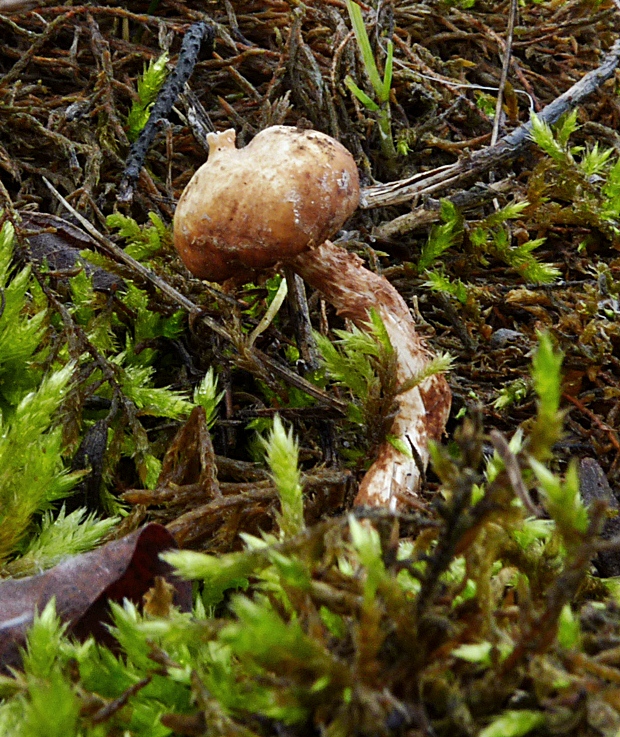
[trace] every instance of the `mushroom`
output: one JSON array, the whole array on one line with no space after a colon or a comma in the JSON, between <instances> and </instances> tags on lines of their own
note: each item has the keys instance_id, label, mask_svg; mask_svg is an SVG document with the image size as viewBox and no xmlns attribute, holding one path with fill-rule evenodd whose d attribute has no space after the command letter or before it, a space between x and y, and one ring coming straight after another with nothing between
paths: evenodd
<instances>
[{"instance_id":1,"label":"mushroom","mask_svg":"<svg viewBox=\"0 0 620 737\"><path fill-rule=\"evenodd\" d=\"M235 148L235 130L208 134L209 157L191 179L179 200L174 219L174 243L183 262L194 275L209 281L221 282L230 279L250 281L256 271L287 264L331 303L339 313L364 330L373 307L381 318L397 355L397 380L402 386L424 371L432 357L418 334L407 304L387 279L366 269L360 258L329 241L358 207L360 194L358 171L353 157L339 142L321 132L275 125L262 131L244 149ZM361 483L355 503L396 508L399 497L417 493L429 459L428 440L441 438L450 409L451 394L444 376L435 374L398 395L399 405L390 433L398 442L385 442ZM411 448L411 454L402 452L396 446Z\"/></svg>"}]
</instances>

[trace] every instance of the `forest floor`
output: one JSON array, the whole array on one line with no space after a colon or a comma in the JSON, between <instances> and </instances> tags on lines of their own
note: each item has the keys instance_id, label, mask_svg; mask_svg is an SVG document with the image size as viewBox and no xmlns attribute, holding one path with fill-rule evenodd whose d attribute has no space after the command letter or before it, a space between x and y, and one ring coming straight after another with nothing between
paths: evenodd
<instances>
[{"instance_id":1,"label":"forest floor","mask_svg":"<svg viewBox=\"0 0 620 737\"><path fill-rule=\"evenodd\" d=\"M376 435L395 408L356 394L313 368L294 334L299 311L291 299L249 348L246 336L256 327L280 284L276 275L251 285L208 286L188 273L174 252L170 230L177 200L206 155L205 132L235 128L239 147L271 124L316 128L338 139L355 157L366 198L338 240L391 282L409 305L432 352L453 356L447 377L454 399L443 442L454 458L476 444L483 459L493 454L492 431L509 438L536 427L538 397L531 364L544 332L563 355L561 395L564 429L554 446L550 468L560 478L577 458L589 501L602 494L612 506L620 488L620 233L620 72L611 72L574 106L568 101L557 127L480 167L481 157L572 87L615 55L620 32L620 6L610 0L524 3L374 1L361 6L373 57L382 77L392 42L393 68L387 99L379 100L353 32L345 0L232 0L45 5L31 9L0 0L0 211L16 227L19 262L31 263L37 282L31 312L46 303L45 336L33 361L34 377L73 359L78 376L60 409L63 465L70 470L90 469L65 504L102 515L123 514L116 537L152 520L166 525L182 547L225 555L241 550L241 534L276 529L278 491L264 467L256 432L266 432L278 413L298 438L308 529L345 519L362 476L383 438ZM448 734L475 734L509 703L547 714L530 728L574 734L619 734L619 675L611 655L588 667L565 660L552 667L580 674L565 695L547 671L537 692L529 655L513 655L511 676L494 661L494 677L462 672L462 690L431 673L433 661L445 676L449 644L471 642L479 620L463 608L460 635L434 633L414 667L416 687L399 688L405 668L386 675L394 700L360 701L347 721L334 705L310 705L313 723L253 714L234 726L264 734ZM139 106L138 82L146 67L166 53L171 69L191 25L203 21L216 31L213 51L204 42L191 77L155 136L131 197L119 197L132 141L147 117L133 131L129 112ZM434 501L450 473L430 468L418 501L402 509L400 536L412 538L412 515L438 519ZM192 409L191 395L212 367L223 393L213 423ZM317 293L307 292L311 325L329 338L347 325ZM408 192L406 180L458 165L460 177ZM605 598L592 577L571 589L572 602ZM559 599L546 611L542 603L521 635L560 617ZM459 594L430 587L434 616ZM148 279L117 255L129 243L128 251L152 271ZM617 558L609 555L597 562L603 578L620 574ZM551 574L532 587L532 600L542 602L553 587ZM616 648L620 631L617 613L600 625ZM88 235L53 190L98 231ZM464 554L464 530L451 540L446 556ZM348 401L359 407L364 422L353 422L342 410ZM21 548L3 552L8 575ZM17 389L10 381L1 403L8 408ZM371 725L374 718L393 719L394 727ZM380 519L384 546L394 536ZM354 95L348 77L368 95ZM603 644L588 651L594 662ZM504 102L496 115L498 87ZM324 582L340 585L323 571Z\"/></svg>"}]
</instances>

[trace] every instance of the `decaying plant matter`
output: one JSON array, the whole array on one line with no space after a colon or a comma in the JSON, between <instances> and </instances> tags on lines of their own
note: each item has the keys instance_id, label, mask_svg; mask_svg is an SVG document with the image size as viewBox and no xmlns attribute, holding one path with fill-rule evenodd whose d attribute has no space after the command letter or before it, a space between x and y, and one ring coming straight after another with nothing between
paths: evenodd
<instances>
[{"instance_id":1,"label":"decaying plant matter","mask_svg":"<svg viewBox=\"0 0 620 737\"><path fill-rule=\"evenodd\" d=\"M168 560L195 588L193 613L173 609L165 588L153 586L145 602L113 606L113 647L68 638L50 603L34 618L20 670L0 680L0 734L74 737L226 734L251 736L364 735L513 737L519 735L615 736L620 731L617 519L609 515L620 478L620 277L620 106L615 88L620 16L613 0L517 4L511 54L506 54L508 2L370 3L270 0L161 1L125 4L0 3L0 567L3 578L31 575L154 521L164 525L183 548ZM207 155L207 133L235 129L241 152L271 126L321 131L353 155L364 201L315 252L346 281L369 280L361 302L336 285L328 295L321 263L298 254L295 268L308 279L306 296L293 269L222 288L189 275L174 251L171 226L179 196ZM392 487L399 511L353 505L380 449L408 452L393 426L417 367L398 367L390 318L368 310L386 282L394 292L393 314L413 312L419 337L434 355L450 354L453 407L444 444L428 446L432 462L415 499ZM130 204L118 197L136 135L135 109L153 112L150 143ZM189 49L193 71L173 84L174 105L158 96L162 85ZM190 28L213 29L215 47L198 49Z\"/></svg>"}]
</instances>

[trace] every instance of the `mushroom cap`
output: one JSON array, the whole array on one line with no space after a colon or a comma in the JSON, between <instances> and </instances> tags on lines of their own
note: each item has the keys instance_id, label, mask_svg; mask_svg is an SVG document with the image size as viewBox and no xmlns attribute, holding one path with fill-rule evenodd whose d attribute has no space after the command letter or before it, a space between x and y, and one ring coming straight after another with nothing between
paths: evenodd
<instances>
[{"instance_id":1,"label":"mushroom cap","mask_svg":"<svg viewBox=\"0 0 620 737\"><path fill-rule=\"evenodd\" d=\"M218 134L208 134L210 150L208 161L198 169L186 187L178 203L174 219L174 244L183 262L194 275L210 281L222 282L232 277L251 279L253 270L265 269L289 260L304 251L320 245L335 234L358 206L360 193L358 171L353 157L338 141L321 132L285 126L274 126L263 130L243 149L235 149L235 131L231 129Z\"/></svg>"}]
</instances>

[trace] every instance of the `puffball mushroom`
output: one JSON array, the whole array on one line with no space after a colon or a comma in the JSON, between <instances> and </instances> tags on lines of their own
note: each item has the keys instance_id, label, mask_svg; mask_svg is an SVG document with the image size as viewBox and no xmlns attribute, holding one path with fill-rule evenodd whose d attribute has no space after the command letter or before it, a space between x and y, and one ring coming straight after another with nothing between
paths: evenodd
<instances>
[{"instance_id":1,"label":"puffball mushroom","mask_svg":"<svg viewBox=\"0 0 620 737\"><path fill-rule=\"evenodd\" d=\"M431 357L416 331L415 324L405 301L385 278L366 269L360 258L329 241L359 205L359 177L354 158L339 142L320 132L278 125L261 131L244 149L235 148L235 130L208 134L209 160L196 171L179 200L174 219L174 243L183 262L194 275L209 281L222 282L230 278L250 280L256 271L286 263L331 303L339 313L364 330L373 307L382 319L397 356L397 381L403 385L424 371ZM396 508L398 498L418 492L429 457L428 440L441 438L449 412L452 397L444 376L434 375L398 395L399 407L390 432L399 442L384 442L378 457L363 478L355 503ZM411 454L402 453L395 445L411 449Z\"/></svg>"}]
</instances>

